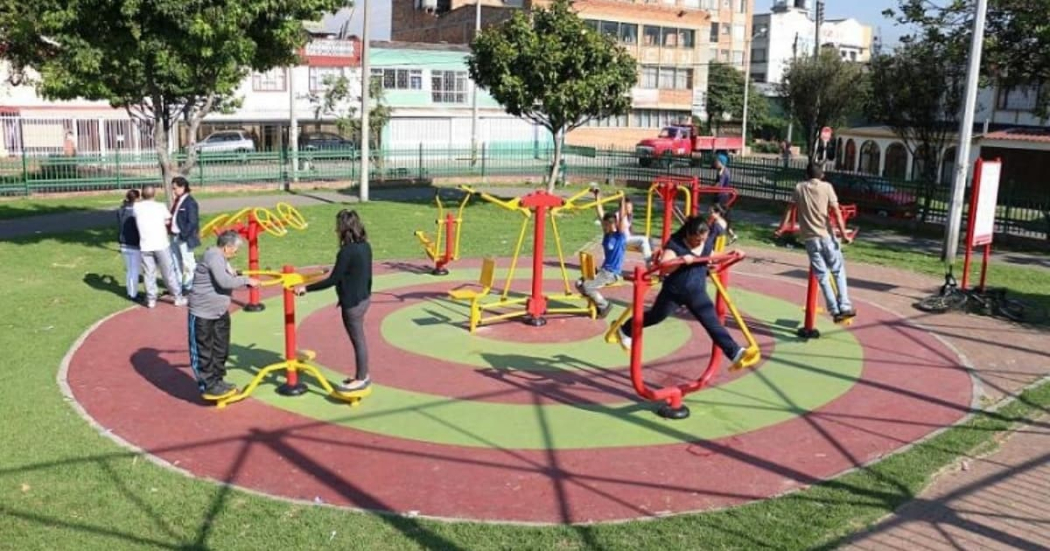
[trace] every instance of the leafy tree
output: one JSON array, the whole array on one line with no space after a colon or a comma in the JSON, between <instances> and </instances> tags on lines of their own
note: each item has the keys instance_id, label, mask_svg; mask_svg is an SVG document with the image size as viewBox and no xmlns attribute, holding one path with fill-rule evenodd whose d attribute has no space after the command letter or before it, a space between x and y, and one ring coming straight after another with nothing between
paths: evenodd
<instances>
[{"instance_id":1,"label":"leafy tree","mask_svg":"<svg viewBox=\"0 0 1050 551\"><path fill-rule=\"evenodd\" d=\"M937 172L941 152L948 144L958 127L966 80L965 53L960 43L942 42L923 41L905 43L891 54L876 56L871 63L871 92L865 110L871 119L887 125L903 140L907 149L922 168L921 176L923 201L920 219L926 221L937 184Z\"/></svg>"},{"instance_id":2,"label":"leafy tree","mask_svg":"<svg viewBox=\"0 0 1050 551\"><path fill-rule=\"evenodd\" d=\"M722 125L728 116L730 120L742 121L744 97L744 73L732 66L722 63L711 63L708 70L708 85L706 110L709 123L716 134L720 133ZM767 99L757 92L753 83L748 83L748 136L754 136L757 131L769 122L769 107Z\"/></svg>"},{"instance_id":3,"label":"leafy tree","mask_svg":"<svg viewBox=\"0 0 1050 551\"><path fill-rule=\"evenodd\" d=\"M1050 26L1046 22L1050 7L1050 0L989 0L982 57L984 76L993 78L1006 86L1039 84L1050 81ZM884 10L885 15L894 19L899 23L916 27L919 33L902 38L902 41L921 41L941 43L969 44L976 7L976 2L959 0L937 3L924 0L898 0L898 10ZM1050 115L1050 93L1038 95L1037 113L1044 117Z\"/></svg>"},{"instance_id":4,"label":"leafy tree","mask_svg":"<svg viewBox=\"0 0 1050 551\"><path fill-rule=\"evenodd\" d=\"M107 101L152 128L159 163L166 188L176 174L189 172L197 162L194 146L197 129L207 114L228 104L231 95L251 70L262 71L297 63L297 50L306 40L300 20L315 20L339 6L341 0L111 0L100 2L73 0L35 0L18 4L9 0L0 5L0 39L6 46L3 54L17 72L31 67L40 76L34 83L45 98L60 100L82 98ZM187 125L189 138L186 158L174 159L167 148L170 133L180 119Z\"/></svg>"},{"instance_id":5,"label":"leafy tree","mask_svg":"<svg viewBox=\"0 0 1050 551\"><path fill-rule=\"evenodd\" d=\"M848 114L862 108L867 92L867 77L860 65L843 61L835 50L823 49L818 57L800 57L790 63L779 86L780 93L785 99L788 110L803 130L808 150L812 156L819 131L823 126L834 126L844 121Z\"/></svg>"},{"instance_id":6,"label":"leafy tree","mask_svg":"<svg viewBox=\"0 0 1050 551\"><path fill-rule=\"evenodd\" d=\"M351 137L357 144L361 144L361 118L358 114L358 104L361 96L356 88L352 88L348 79L344 76L326 77L324 81L326 88L321 96L311 96L311 101L314 105L315 119L324 116L334 116L340 134ZM369 136L370 156L379 167L383 158L380 152L382 140L382 132L391 118L391 108L385 104L385 93L381 80L374 76L369 85L370 102L369 117Z\"/></svg>"},{"instance_id":7,"label":"leafy tree","mask_svg":"<svg viewBox=\"0 0 1050 551\"><path fill-rule=\"evenodd\" d=\"M593 119L626 114L631 104L630 89L638 80L636 62L622 47L588 27L573 10L571 0L554 0L549 8L517 12L509 20L481 32L471 43L472 52L468 60L470 75L475 82L486 89L511 114L528 119L550 130L555 146L554 162L548 181L548 189L553 190L561 160L563 135Z\"/></svg>"}]
</instances>

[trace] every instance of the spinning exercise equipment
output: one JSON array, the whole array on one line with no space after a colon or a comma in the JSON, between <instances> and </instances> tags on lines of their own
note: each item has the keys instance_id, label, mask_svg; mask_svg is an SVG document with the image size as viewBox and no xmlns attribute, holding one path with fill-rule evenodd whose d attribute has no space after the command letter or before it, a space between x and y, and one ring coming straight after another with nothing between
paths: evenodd
<instances>
[{"instance_id":1,"label":"spinning exercise equipment","mask_svg":"<svg viewBox=\"0 0 1050 551\"><path fill-rule=\"evenodd\" d=\"M472 194L466 193L459 206L456 217L450 211L446 213L439 192L434 197L438 211L436 222L436 230L432 241L422 229L413 232L423 246L425 254L436 264L431 274L441 276L448 275L449 271L446 266L459 258L460 232L462 228L464 209ZM444 249L442 253L442 243L444 233Z\"/></svg>"},{"instance_id":2,"label":"spinning exercise equipment","mask_svg":"<svg viewBox=\"0 0 1050 551\"><path fill-rule=\"evenodd\" d=\"M808 273L807 291L803 326L796 331L797 336L805 340L820 338L820 331L815 328L816 316L824 310L818 304L819 284L811 264ZM797 206L792 204L787 225L783 224L773 234L778 237L797 234L799 230L797 219ZM839 209L845 223L854 218L857 213L856 205L840 205ZM859 230L855 228L846 228L846 235L851 239L855 238ZM832 224L833 235L837 238L843 238L842 233ZM834 278L829 276L830 283L836 294L838 293ZM845 326L851 326L853 322L852 318L840 322ZM829 211L829 220L832 215Z\"/></svg>"},{"instance_id":3,"label":"spinning exercise equipment","mask_svg":"<svg viewBox=\"0 0 1050 551\"><path fill-rule=\"evenodd\" d=\"M248 242L248 254L249 270L259 271L259 259L258 236L264 232L279 238L288 234L288 227L299 230L307 229L308 224L302 214L290 204L282 202L275 205L276 215L268 209L260 207L243 209L233 214L220 214L201 227L201 235L211 233L217 235L230 230L236 231ZM262 311L265 307L260 301L260 290L254 287L249 289L249 302L243 309L248 312Z\"/></svg>"},{"instance_id":4,"label":"spinning exercise equipment","mask_svg":"<svg viewBox=\"0 0 1050 551\"><path fill-rule=\"evenodd\" d=\"M338 392L311 362L316 356L315 350L297 350L297 333L295 311L295 288L308 283L323 276L324 272L313 274L296 273L293 267L286 265L280 272L265 270L251 270L243 272L244 275L263 278L261 286L281 285L283 289L285 348L284 360L263 367L246 387L238 393L215 400L217 407L221 409L230 404L246 399L271 372L283 370L285 374L285 383L277 388L277 393L286 396L299 396L307 391L307 385L299 380L299 372L309 373L331 397L348 402L352 406L357 406L361 400L371 394L372 390L370 386L363 389L350 392Z\"/></svg>"},{"instance_id":5,"label":"spinning exercise equipment","mask_svg":"<svg viewBox=\"0 0 1050 551\"><path fill-rule=\"evenodd\" d=\"M511 200L502 200L466 186L461 186L462 191L480 196L484 200L511 211L521 213L523 219L507 278L498 300L491 302L482 302L493 286L495 264L493 259L487 259L483 265L480 291L456 289L449 292L453 299L471 301L470 331L474 332L479 325L501 320L522 317L526 324L537 327L547 324L544 314L588 314L592 319L596 317L595 307L586 297L574 292L565 263L556 217L560 212L594 208L597 204L620 200L624 194L618 193L606 198L577 205L576 201L591 192L588 188L566 199L542 190ZM543 271L545 228L548 217L551 222L564 288L564 292L557 294L543 294ZM530 220L534 226L531 293L526 297L509 298L510 290ZM582 302L583 306L570 305L554 308L547 307L551 301L567 304ZM484 311L510 309L487 317L482 316ZM523 304L525 309L518 309Z\"/></svg>"},{"instance_id":6,"label":"spinning exercise equipment","mask_svg":"<svg viewBox=\"0 0 1050 551\"><path fill-rule=\"evenodd\" d=\"M668 175L656 177L648 190L645 236L650 240L652 236L653 214L653 196L659 196L663 201L663 220L662 231L659 249L663 247L670 238L672 223L672 215L678 216L680 222L684 220L687 212L689 216L700 216L701 196L706 195L729 195L726 206L731 207L739 197L736 188L729 188L701 185L698 178L694 176L684 176ZM679 210L675 203L679 193L684 194L684 210Z\"/></svg>"},{"instance_id":7,"label":"spinning exercise equipment","mask_svg":"<svg viewBox=\"0 0 1050 551\"><path fill-rule=\"evenodd\" d=\"M632 385L640 397L662 403L656 414L669 419L684 419L690 415L689 408L681 402L685 396L707 387L718 372L723 358L722 350L712 341L710 360L702 374L695 380L677 385L654 389L647 386L642 373L642 366L645 302L646 295L653 286L653 276L672 267L685 264L682 259L678 258L647 269L636 265L633 280L633 304L611 327L604 338L608 343L618 342L618 329L630 318L632 340L630 354L631 360L630 367ZM728 293L729 268L746 257L742 251L733 251L696 259L696 262L708 262L709 277L717 292L715 307L720 322L724 322L727 311L731 314L745 337L745 348L758 350L757 342ZM761 357L760 352L750 362L740 367L747 368L757 364Z\"/></svg>"}]
</instances>

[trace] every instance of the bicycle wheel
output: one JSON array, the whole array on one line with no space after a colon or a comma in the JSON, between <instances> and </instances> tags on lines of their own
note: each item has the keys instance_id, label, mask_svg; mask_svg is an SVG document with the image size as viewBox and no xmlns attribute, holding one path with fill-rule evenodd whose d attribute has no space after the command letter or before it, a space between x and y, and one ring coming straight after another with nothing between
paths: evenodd
<instances>
[{"instance_id":1,"label":"bicycle wheel","mask_svg":"<svg viewBox=\"0 0 1050 551\"><path fill-rule=\"evenodd\" d=\"M1045 323L1047 318L1045 309L1038 305L1032 303L1004 297L996 303L996 314L1011 321L1022 323L1040 324Z\"/></svg>"},{"instance_id":2,"label":"bicycle wheel","mask_svg":"<svg viewBox=\"0 0 1050 551\"><path fill-rule=\"evenodd\" d=\"M953 290L945 294L941 294L931 295L921 300L914 306L920 310L931 313L943 313L952 310L956 310L961 308L966 304L967 296L962 292Z\"/></svg>"}]
</instances>

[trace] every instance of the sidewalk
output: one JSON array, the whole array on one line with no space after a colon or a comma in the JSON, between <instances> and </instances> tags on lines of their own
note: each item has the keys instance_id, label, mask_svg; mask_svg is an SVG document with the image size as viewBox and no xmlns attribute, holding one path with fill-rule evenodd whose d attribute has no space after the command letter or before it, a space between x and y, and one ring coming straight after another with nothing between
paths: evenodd
<instances>
[{"instance_id":1,"label":"sidewalk","mask_svg":"<svg viewBox=\"0 0 1050 551\"><path fill-rule=\"evenodd\" d=\"M841 548L860 551L891 549L928 550L976 549L989 550L1050 550L1050 414L1030 425L1017 428L999 450L988 456L964 461L958 470L939 476L927 490L884 520L845 541Z\"/></svg>"}]
</instances>

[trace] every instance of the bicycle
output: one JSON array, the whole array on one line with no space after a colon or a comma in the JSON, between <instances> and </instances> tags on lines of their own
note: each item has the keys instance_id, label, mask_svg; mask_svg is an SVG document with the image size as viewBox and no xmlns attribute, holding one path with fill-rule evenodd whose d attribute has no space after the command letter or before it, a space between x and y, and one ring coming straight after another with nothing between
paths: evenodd
<instances>
[{"instance_id":1,"label":"bicycle","mask_svg":"<svg viewBox=\"0 0 1050 551\"><path fill-rule=\"evenodd\" d=\"M939 293L924 298L915 304L916 308L929 313L943 313L955 310L989 316L998 316L1013 322L1032 324L1042 324L1047 322L1047 310L1040 305L1008 297L1006 288L994 288L962 290L950 272L946 276L944 285L941 286Z\"/></svg>"}]
</instances>

